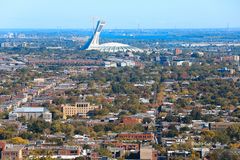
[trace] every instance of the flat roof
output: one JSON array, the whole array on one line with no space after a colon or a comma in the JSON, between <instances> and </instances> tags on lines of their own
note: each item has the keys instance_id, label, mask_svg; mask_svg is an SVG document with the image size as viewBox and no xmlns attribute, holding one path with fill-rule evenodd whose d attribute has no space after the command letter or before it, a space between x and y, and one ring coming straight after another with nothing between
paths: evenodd
<instances>
[{"instance_id":1,"label":"flat roof","mask_svg":"<svg viewBox=\"0 0 240 160\"><path fill-rule=\"evenodd\" d=\"M28 113L35 112L40 112L41 113L45 111L45 108L43 107L23 107L21 108L17 108L12 112L17 113L23 112L26 113L30 112Z\"/></svg>"}]
</instances>

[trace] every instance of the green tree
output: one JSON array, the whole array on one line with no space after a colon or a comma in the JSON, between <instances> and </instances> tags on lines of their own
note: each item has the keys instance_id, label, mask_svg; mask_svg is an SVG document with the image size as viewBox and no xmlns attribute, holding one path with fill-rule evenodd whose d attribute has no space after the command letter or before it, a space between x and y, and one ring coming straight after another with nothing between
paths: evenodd
<instances>
[{"instance_id":1,"label":"green tree","mask_svg":"<svg viewBox=\"0 0 240 160\"><path fill-rule=\"evenodd\" d=\"M38 133L42 134L43 133L45 129L50 128L50 123L43 120L35 120L31 122L28 124L28 130L33 132L34 133Z\"/></svg>"},{"instance_id":2,"label":"green tree","mask_svg":"<svg viewBox=\"0 0 240 160\"><path fill-rule=\"evenodd\" d=\"M105 156L109 158L112 158L112 154L108 149L104 148L101 148L96 151L102 156Z\"/></svg>"},{"instance_id":3,"label":"green tree","mask_svg":"<svg viewBox=\"0 0 240 160\"><path fill-rule=\"evenodd\" d=\"M201 120L202 114L201 116L201 111L197 108L192 108L194 109L190 112L192 113L190 114L193 120Z\"/></svg>"},{"instance_id":4,"label":"green tree","mask_svg":"<svg viewBox=\"0 0 240 160\"><path fill-rule=\"evenodd\" d=\"M13 137L15 138L10 138L12 139L8 140L9 143L16 144L28 144L29 142L29 141L20 137Z\"/></svg>"}]
</instances>

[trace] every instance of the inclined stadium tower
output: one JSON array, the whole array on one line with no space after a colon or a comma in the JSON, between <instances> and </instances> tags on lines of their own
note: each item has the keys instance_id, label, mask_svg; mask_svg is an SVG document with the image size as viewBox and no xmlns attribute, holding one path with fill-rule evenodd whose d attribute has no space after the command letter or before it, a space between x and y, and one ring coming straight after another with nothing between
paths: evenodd
<instances>
[{"instance_id":1,"label":"inclined stadium tower","mask_svg":"<svg viewBox=\"0 0 240 160\"><path fill-rule=\"evenodd\" d=\"M98 21L97 26L93 35L88 41L82 49L85 50L96 50L102 52L107 52L111 53L120 52L143 52L143 50L126 44L119 43L113 42L101 44L99 43L101 31L102 31L105 24L105 22L103 21Z\"/></svg>"}]
</instances>

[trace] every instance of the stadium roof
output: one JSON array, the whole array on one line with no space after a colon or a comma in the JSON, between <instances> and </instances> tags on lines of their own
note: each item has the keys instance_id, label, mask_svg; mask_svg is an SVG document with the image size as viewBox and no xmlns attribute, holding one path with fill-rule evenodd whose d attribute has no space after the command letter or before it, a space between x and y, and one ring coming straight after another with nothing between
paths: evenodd
<instances>
[{"instance_id":1,"label":"stadium roof","mask_svg":"<svg viewBox=\"0 0 240 160\"><path fill-rule=\"evenodd\" d=\"M117 52L143 52L143 50L136 47L135 47L125 44L113 42L101 44L99 44L100 36L101 30L102 32L103 27L105 24L106 23L102 21L98 21L97 26L93 35L85 45L83 48L85 50L97 50L101 52L108 52L112 53Z\"/></svg>"},{"instance_id":2,"label":"stadium roof","mask_svg":"<svg viewBox=\"0 0 240 160\"><path fill-rule=\"evenodd\" d=\"M126 44L118 43L110 42L112 43L105 43L94 47L93 49L98 50L101 52L108 52L112 53L119 52L142 52L142 50L140 49Z\"/></svg>"}]
</instances>

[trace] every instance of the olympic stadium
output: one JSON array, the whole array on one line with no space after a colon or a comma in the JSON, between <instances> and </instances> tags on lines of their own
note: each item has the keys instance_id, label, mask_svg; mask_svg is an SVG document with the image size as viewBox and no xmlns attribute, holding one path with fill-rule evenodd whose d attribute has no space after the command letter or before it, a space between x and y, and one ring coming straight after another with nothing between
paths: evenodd
<instances>
[{"instance_id":1,"label":"olympic stadium","mask_svg":"<svg viewBox=\"0 0 240 160\"><path fill-rule=\"evenodd\" d=\"M136 47L135 47L125 44L113 42L100 44L99 41L100 41L100 37L101 31L102 31L105 24L106 23L102 21L98 21L97 26L93 35L88 41L82 49L85 50L96 50L102 52L116 53L117 52L132 52L134 53L139 52L143 52L143 50Z\"/></svg>"}]
</instances>

